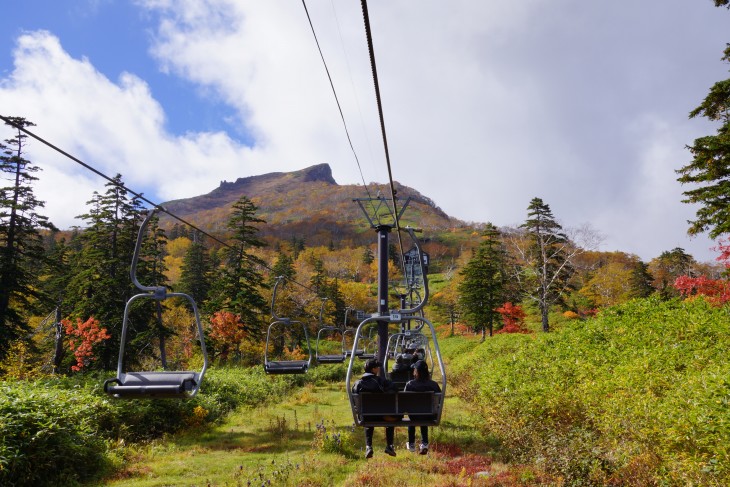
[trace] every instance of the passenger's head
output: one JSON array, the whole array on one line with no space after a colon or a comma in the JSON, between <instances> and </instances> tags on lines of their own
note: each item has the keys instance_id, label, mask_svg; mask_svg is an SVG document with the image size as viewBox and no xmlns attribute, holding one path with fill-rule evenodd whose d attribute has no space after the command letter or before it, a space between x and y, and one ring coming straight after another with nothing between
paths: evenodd
<instances>
[{"instance_id":1,"label":"passenger's head","mask_svg":"<svg viewBox=\"0 0 730 487\"><path fill-rule=\"evenodd\" d=\"M377 359L373 358L372 359L368 359L365 364L364 369L366 373L373 373L374 370L382 367L382 364Z\"/></svg>"},{"instance_id":2,"label":"passenger's head","mask_svg":"<svg viewBox=\"0 0 730 487\"><path fill-rule=\"evenodd\" d=\"M422 380L430 380L430 375L428 365L425 361L420 360L411 366L414 370L417 379Z\"/></svg>"}]
</instances>

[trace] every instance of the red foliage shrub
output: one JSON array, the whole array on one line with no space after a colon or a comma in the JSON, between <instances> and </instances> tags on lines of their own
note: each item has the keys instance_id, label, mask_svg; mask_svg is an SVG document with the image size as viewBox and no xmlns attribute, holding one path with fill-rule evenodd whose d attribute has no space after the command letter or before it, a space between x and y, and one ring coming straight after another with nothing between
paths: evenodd
<instances>
[{"instance_id":1,"label":"red foliage shrub","mask_svg":"<svg viewBox=\"0 0 730 487\"><path fill-rule=\"evenodd\" d=\"M209 334L210 339L217 345L220 350L221 359L226 360L230 350L237 350L241 342L246 335L244 328L239 315L226 311L216 311L210 320L211 327Z\"/></svg>"},{"instance_id":2,"label":"red foliage shrub","mask_svg":"<svg viewBox=\"0 0 730 487\"><path fill-rule=\"evenodd\" d=\"M678 290L682 296L688 298L700 295L705 296L713 305L720 306L730 301L730 282L725 279L711 279L705 276L695 277L684 275L676 278L672 285ZM715 259L723 264L725 268L730 270L730 243L722 243L713 249L719 251L720 255Z\"/></svg>"},{"instance_id":3,"label":"red foliage shrub","mask_svg":"<svg viewBox=\"0 0 730 487\"><path fill-rule=\"evenodd\" d=\"M526 314L520 305L514 305L510 302L506 302L502 307L495 309L502 317L504 324L502 328L494 333L530 333L530 331L522 327Z\"/></svg>"},{"instance_id":4,"label":"red foliage shrub","mask_svg":"<svg viewBox=\"0 0 730 487\"><path fill-rule=\"evenodd\" d=\"M94 355L93 348L95 344L112 337L105 328L99 327L99 321L92 316L84 322L78 317L75 324L70 319L65 319L61 321L67 336L71 337L68 342L69 347L76 359L76 364L71 367L72 371L79 371L85 366L97 359Z\"/></svg>"}]
</instances>

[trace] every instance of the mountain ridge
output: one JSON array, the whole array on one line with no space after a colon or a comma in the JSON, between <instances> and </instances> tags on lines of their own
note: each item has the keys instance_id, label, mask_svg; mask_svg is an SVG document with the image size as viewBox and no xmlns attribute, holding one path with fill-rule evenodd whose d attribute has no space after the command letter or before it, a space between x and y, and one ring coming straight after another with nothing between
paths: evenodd
<instances>
[{"instance_id":1,"label":"mountain ridge","mask_svg":"<svg viewBox=\"0 0 730 487\"><path fill-rule=\"evenodd\" d=\"M205 194L188 198L169 201L161 204L170 212L190 222L204 230L219 234L226 233L225 225L234 203L244 194L259 207L258 216L268 223L260 226L261 235L284 239L305 237L310 244L326 244L335 240L350 240L353 245L373 239L371 235L364 236L362 232L370 226L360 206L353 201L374 194L391 195L389 186L382 184L369 184L367 193L363 185L340 185L334 180L329 164L323 163L292 172L275 172L240 178L233 182L222 181L218 187ZM401 223L424 228L443 230L465 224L446 214L433 201L416 190L395 182L400 211L407 198L411 198ZM161 228L170 228L174 223L174 219L162 214L160 221ZM373 221L377 205L365 203L364 207ZM381 214L387 213L385 206L379 204Z\"/></svg>"}]
</instances>

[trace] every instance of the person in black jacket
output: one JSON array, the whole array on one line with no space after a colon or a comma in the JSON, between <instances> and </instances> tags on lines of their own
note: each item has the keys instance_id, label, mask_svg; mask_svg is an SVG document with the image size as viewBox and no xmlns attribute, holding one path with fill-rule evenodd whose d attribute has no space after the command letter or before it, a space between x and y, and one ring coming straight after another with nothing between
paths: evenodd
<instances>
[{"instance_id":1,"label":"person in black jacket","mask_svg":"<svg viewBox=\"0 0 730 487\"><path fill-rule=\"evenodd\" d=\"M403 391L424 392L441 392L440 386L434 381L430 379L430 375L427 363L423 360L419 360L412 366L414 370L414 379L408 382ZM425 455L428 451L428 426L420 426L421 438L421 443L419 447L419 454ZM415 426L408 426L408 442L405 447L412 452L416 452L415 443Z\"/></svg>"},{"instance_id":2,"label":"person in black jacket","mask_svg":"<svg viewBox=\"0 0 730 487\"><path fill-rule=\"evenodd\" d=\"M369 359L365 364L365 372L361 378L357 381L353 387L353 392L358 394L362 392L394 392L398 389L393 383L380 376L382 365L377 359ZM385 428L387 446L384 451L387 455L396 456L394 448L394 427L390 426ZM372 442L374 431L374 427L365 427L366 447L366 458L371 458L373 455Z\"/></svg>"}]
</instances>

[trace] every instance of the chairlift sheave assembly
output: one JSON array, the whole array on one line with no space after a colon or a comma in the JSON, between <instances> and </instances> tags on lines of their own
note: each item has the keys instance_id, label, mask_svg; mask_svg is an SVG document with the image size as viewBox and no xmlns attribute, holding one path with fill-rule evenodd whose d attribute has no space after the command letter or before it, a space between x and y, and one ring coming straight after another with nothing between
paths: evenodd
<instances>
[{"instance_id":1,"label":"chairlift sheave assembly","mask_svg":"<svg viewBox=\"0 0 730 487\"><path fill-rule=\"evenodd\" d=\"M136 274L140 251L146 227L156 212L156 208L149 211L139 230L130 271L131 279L135 286L145 292L133 296L127 301L124 312L116 377L105 381L103 390L114 397L134 399L147 398L191 398L198 393L206 371L208 367L208 359L203 330L197 306L193 298L187 294L170 292L163 286L145 286L139 283ZM154 371L124 372L124 357L129 325L129 312L133 302L143 299L154 299L158 304L167 299L176 297L186 299L193 311L203 359L203 365L201 371Z\"/></svg>"}]
</instances>

